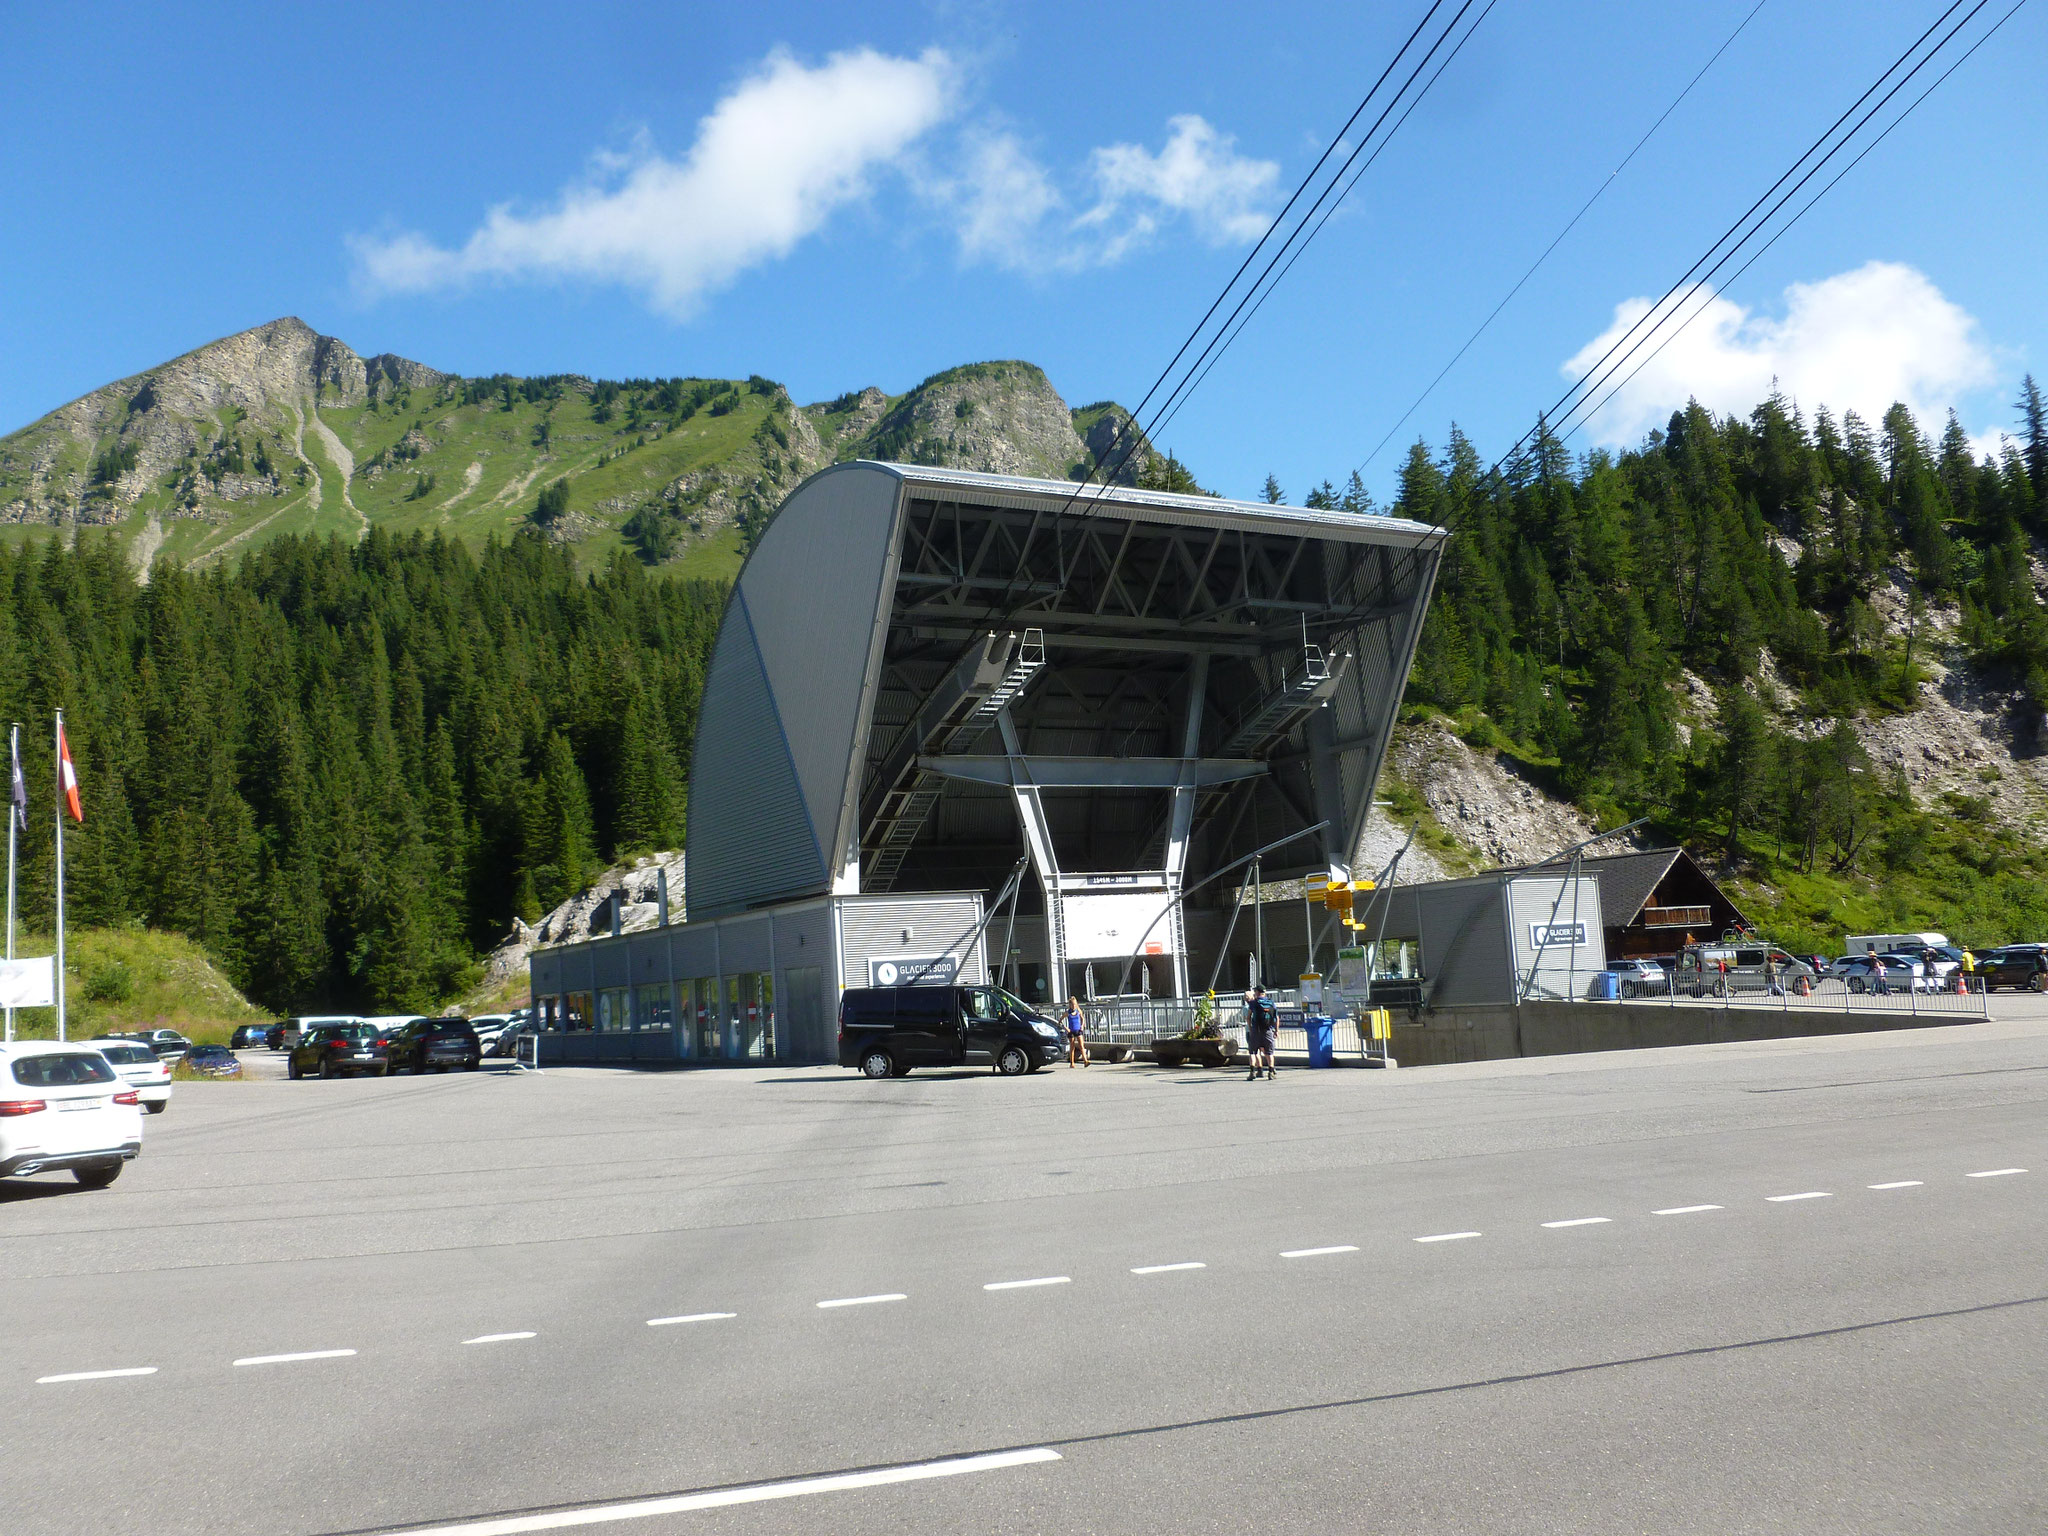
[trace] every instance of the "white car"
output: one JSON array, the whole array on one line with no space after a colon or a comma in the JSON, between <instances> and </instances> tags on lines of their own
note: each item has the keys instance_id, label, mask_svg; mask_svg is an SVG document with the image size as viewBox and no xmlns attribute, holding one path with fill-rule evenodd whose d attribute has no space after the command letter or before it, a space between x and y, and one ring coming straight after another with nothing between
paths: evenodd
<instances>
[{"instance_id":1,"label":"white car","mask_svg":"<svg viewBox=\"0 0 2048 1536\"><path fill-rule=\"evenodd\" d=\"M139 1155L142 1145L142 1118L138 1090L125 1083L97 1048L87 1044L34 1041L0 1045L0 1178L69 1169L86 1188L104 1188L118 1177L126 1161Z\"/></svg>"},{"instance_id":2,"label":"white car","mask_svg":"<svg viewBox=\"0 0 2048 1536\"><path fill-rule=\"evenodd\" d=\"M90 1042L110 1064L121 1079L137 1090L142 1105L149 1113L162 1113L168 1106L172 1093L171 1067L150 1046L131 1040L95 1040Z\"/></svg>"},{"instance_id":3,"label":"white car","mask_svg":"<svg viewBox=\"0 0 2048 1536\"><path fill-rule=\"evenodd\" d=\"M1671 979L1660 963L1653 959L1624 958L1610 961L1608 968L1619 976L1619 993L1624 999L1669 994Z\"/></svg>"}]
</instances>

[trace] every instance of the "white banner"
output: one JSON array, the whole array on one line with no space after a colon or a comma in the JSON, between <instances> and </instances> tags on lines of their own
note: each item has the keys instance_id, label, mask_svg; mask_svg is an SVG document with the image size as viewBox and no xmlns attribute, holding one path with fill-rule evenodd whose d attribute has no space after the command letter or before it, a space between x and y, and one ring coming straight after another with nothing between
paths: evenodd
<instances>
[{"instance_id":1,"label":"white banner","mask_svg":"<svg viewBox=\"0 0 2048 1536\"><path fill-rule=\"evenodd\" d=\"M1167 909L1170 897L1163 889L1113 894L1103 893L1067 893L1062 902L1068 960L1124 959L1140 948L1145 955L1173 954L1173 923Z\"/></svg>"},{"instance_id":2,"label":"white banner","mask_svg":"<svg viewBox=\"0 0 2048 1536\"><path fill-rule=\"evenodd\" d=\"M53 956L0 960L0 1007L10 1008L49 1007L55 1004Z\"/></svg>"}]
</instances>

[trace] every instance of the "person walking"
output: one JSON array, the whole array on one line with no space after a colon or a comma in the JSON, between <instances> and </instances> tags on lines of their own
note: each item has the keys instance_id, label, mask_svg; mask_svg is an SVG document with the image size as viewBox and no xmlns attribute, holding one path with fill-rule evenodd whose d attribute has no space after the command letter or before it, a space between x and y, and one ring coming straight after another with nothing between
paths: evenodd
<instances>
[{"instance_id":1,"label":"person walking","mask_svg":"<svg viewBox=\"0 0 2048 1536\"><path fill-rule=\"evenodd\" d=\"M1276 1077L1273 1061L1277 1034L1277 1010L1261 985L1255 985L1246 1000L1247 1014L1246 1033L1251 1065L1247 1080L1257 1080L1262 1072L1270 1081Z\"/></svg>"},{"instance_id":2,"label":"person walking","mask_svg":"<svg viewBox=\"0 0 2048 1536\"><path fill-rule=\"evenodd\" d=\"M1875 993L1888 995L1890 990L1887 969L1878 955L1874 945L1867 945L1867 956L1871 969L1871 979L1872 989Z\"/></svg>"},{"instance_id":3,"label":"person walking","mask_svg":"<svg viewBox=\"0 0 2048 1536\"><path fill-rule=\"evenodd\" d=\"M1767 950L1765 959L1764 976L1768 996L1784 996L1784 991L1779 981L1779 973L1775 953Z\"/></svg>"},{"instance_id":4,"label":"person walking","mask_svg":"<svg viewBox=\"0 0 2048 1536\"><path fill-rule=\"evenodd\" d=\"M1086 1019L1077 996L1070 996L1065 1020L1068 1051L1068 1063L1070 1068L1076 1065L1084 1067L1090 1064L1085 1038Z\"/></svg>"},{"instance_id":5,"label":"person walking","mask_svg":"<svg viewBox=\"0 0 2048 1536\"><path fill-rule=\"evenodd\" d=\"M1974 975L1975 971L1975 955L1966 946L1963 950L1958 973L1959 980L1958 987L1959 993L1967 994L1975 989Z\"/></svg>"}]
</instances>

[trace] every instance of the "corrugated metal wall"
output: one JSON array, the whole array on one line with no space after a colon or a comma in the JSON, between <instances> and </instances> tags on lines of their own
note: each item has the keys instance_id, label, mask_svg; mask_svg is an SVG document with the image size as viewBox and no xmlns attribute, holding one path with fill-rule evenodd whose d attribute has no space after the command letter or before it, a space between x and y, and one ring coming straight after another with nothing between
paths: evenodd
<instances>
[{"instance_id":1,"label":"corrugated metal wall","mask_svg":"<svg viewBox=\"0 0 2048 1536\"><path fill-rule=\"evenodd\" d=\"M736 591L729 603L707 680L693 758L687 855L689 911L697 918L716 917L775 899L821 892L829 882L825 855L805 805L781 719L760 660L744 591Z\"/></svg>"},{"instance_id":2,"label":"corrugated metal wall","mask_svg":"<svg viewBox=\"0 0 2048 1536\"><path fill-rule=\"evenodd\" d=\"M981 918L980 898L968 895L924 897L841 898L839 905L842 944L839 983L844 988L870 985L869 961L873 958L924 958L961 952L960 980L967 983L986 982L985 943L979 939L962 951Z\"/></svg>"},{"instance_id":3,"label":"corrugated metal wall","mask_svg":"<svg viewBox=\"0 0 2048 1536\"><path fill-rule=\"evenodd\" d=\"M1525 875L1509 878L1507 895L1518 974L1531 974L1527 998L1582 998L1587 995L1593 974L1605 968L1605 948L1598 876ZM1565 927L1575 923L1585 931L1585 942L1576 945L1548 944L1539 950L1531 926Z\"/></svg>"},{"instance_id":4,"label":"corrugated metal wall","mask_svg":"<svg viewBox=\"0 0 2048 1536\"><path fill-rule=\"evenodd\" d=\"M1437 1006L1511 1002L1515 994L1514 961L1507 942L1501 881L1495 877L1416 887L1414 899L1424 968L1431 981L1429 1000Z\"/></svg>"}]
</instances>

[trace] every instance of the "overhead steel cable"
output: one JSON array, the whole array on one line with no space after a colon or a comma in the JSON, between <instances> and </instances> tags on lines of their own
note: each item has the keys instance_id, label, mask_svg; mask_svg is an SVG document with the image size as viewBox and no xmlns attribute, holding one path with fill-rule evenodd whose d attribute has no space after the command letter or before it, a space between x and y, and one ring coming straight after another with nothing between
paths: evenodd
<instances>
[{"instance_id":1,"label":"overhead steel cable","mask_svg":"<svg viewBox=\"0 0 2048 1536\"><path fill-rule=\"evenodd\" d=\"M1901 112L1846 165L1819 190L1727 279L1723 286L1682 323L1667 334L1654 351L1613 387L1559 439L1565 442L1594 417L1667 346L1708 307L1712 299L1725 293L1826 195L2006 24L2029 0L2018 1Z\"/></svg>"},{"instance_id":2,"label":"overhead steel cable","mask_svg":"<svg viewBox=\"0 0 2048 1536\"><path fill-rule=\"evenodd\" d=\"M1115 428L1103 450L1090 450L1092 462L1080 485L1054 513L1054 530L1078 498L1093 487L1095 477L1155 396L1167 382L1270 241L1281 230L1295 206L1320 176L1330 159L1346 141L1345 136L1370 107L1384 85L1447 0L1434 0L1289 198L1138 403ZM1022 570L988 609L988 616L997 616L997 606L1008 601ZM1127 447L1117 463L1118 470L1130 456ZM999 617L1007 617L1012 609L1005 608Z\"/></svg>"},{"instance_id":3,"label":"overhead steel cable","mask_svg":"<svg viewBox=\"0 0 2048 1536\"><path fill-rule=\"evenodd\" d=\"M1706 302L1671 333L1675 335L1712 301L1714 293L1709 284L1719 271L1738 256L1749 242L1759 237L1774 217L1798 195L1800 191L1836 157L1847 149L1855 138L1916 75L1934 61L1955 37L1989 4L1990 0L1978 1L1935 45L1930 51L1891 87L1820 160L1816 161L1791 187L1786 190L1747 233L1727 251L1667 309L1662 308L1671 295L1659 301L1659 306L1636 323L1639 327L1644 319L1654 321L1620 358L1604 368L1605 360L1587 375L1593 382L1551 426L1553 432L1583 410L1595 391L1604 386L1637 351L1662 329L1701 291L1707 292ZM1778 233L1789 227L1792 221L1788 221ZM1779 236L1773 235L1770 244Z\"/></svg>"},{"instance_id":4,"label":"overhead steel cable","mask_svg":"<svg viewBox=\"0 0 2048 1536\"><path fill-rule=\"evenodd\" d=\"M1758 0L1733 30L1576 212L1380 440L1353 473L1363 473L1452 370L1569 235L1759 13L1768 0Z\"/></svg>"},{"instance_id":5,"label":"overhead steel cable","mask_svg":"<svg viewBox=\"0 0 2048 1536\"><path fill-rule=\"evenodd\" d=\"M1700 271L1804 165L1921 47L1965 1L1953 0L1946 10L1900 55L1858 99L1834 121L1750 207L1729 226L1645 314L1608 348L1588 372L1538 416L1538 426L1526 431L1494 464L1491 474L1515 457L1534 432L1543 427L1583 391L1599 386L1589 382L1651 317L1664 313L1664 306L1693 280Z\"/></svg>"},{"instance_id":6,"label":"overhead steel cable","mask_svg":"<svg viewBox=\"0 0 2048 1536\"><path fill-rule=\"evenodd\" d=\"M1675 293L1686 286L1687 282L1698 272L1700 267L1738 230L1749 221L1750 217L1769 200L1819 148L1830 139L1841 126L1845 122L1875 93L1880 89L1889 78L1917 52L1930 36L1935 32L1961 7L1963 0L1955 0L1930 27L1917 38L1886 71L1878 77L1877 81L1858 98L1856 102L1835 121L1791 166L1756 203L1723 234L1678 282L1665 295L1644 319L1648 319L1659 312ZM1978 4L1957 23L1918 64L1914 65L1905 78L1899 81L1871 111L1858 121L1855 128L1838 144L1805 176L1800 178L1799 183L1772 210L1773 215L1791 197L1796 195L1799 187L1802 186L1830 160L1851 142L1855 136L1889 100L1929 63L1939 56L1966 24L1984 9L1989 0L1978 0ZM1528 440L1532 432L1551 430L1550 413L1547 412L1539 415L1536 427L1525 433L1486 470L1477 477L1477 483L1474 488L1475 493L1483 493L1489 485L1497 485L1503 468L1520 453L1523 446ZM1426 540L1419 544L1410 553L1410 561L1418 560L1426 553L1433 553L1441 548L1448 539L1458 519L1458 510L1454 508L1445 518L1438 537L1432 540ZM1995 25L1985 33L1971 49L1955 61L1913 104L1914 107L1929 94L1950 74L1979 46L2001 27L2004 23L2026 0L2018 0L2011 10ZM1756 227L1745 234L1733 249L1716 264L1716 269L1745 246L1759 234L1771 216L1767 214L1764 220L1759 221ZM1561 405L1585 388L1588 379L1593 376L1590 369L1588 375L1579 381L1557 402ZM1643 323L1639 320L1636 327L1631 327L1631 332L1618 339L1603 356L1602 363L1612 356L1633 331ZM1794 221L1789 221L1777 232L1780 236L1798 217L1803 216L1806 207L1811 207L1813 202L1817 202L1828 188L1825 188L1802 208L1799 215L1795 215ZM1604 386L1607 380L1611 378L1621 365L1617 363L1614 368L1606 371L1594 386L1595 389ZM1858 161L1890 131L1889 127L1877 136L1857 156ZM1354 606L1353 612L1344 619L1340 619L1335 627L1340 627L1351 618L1363 612L1364 605L1361 603ZM1913 109L1909 106L1891 126L1895 127ZM1847 170L1854 166L1853 159L1848 166L1843 167L1841 174L1846 174ZM1668 320L1670 312L1666 312L1664 318ZM1760 248L1755 254L1760 256L1762 252ZM1772 238L1773 242L1779 236L1775 235ZM1596 362L1595 369L1602 365ZM1633 347L1628 355L1633 355ZM1835 180L1841 179L1839 173ZM1761 249L1769 249L1767 245ZM1747 270L1747 262L1743 270ZM1626 361L1625 355L1621 362ZM1833 185L1831 180L1829 187Z\"/></svg>"},{"instance_id":7,"label":"overhead steel cable","mask_svg":"<svg viewBox=\"0 0 2048 1536\"><path fill-rule=\"evenodd\" d=\"M1487 5L1413 98L1364 163L1359 166L1304 239L1294 249L1287 262L1264 288L1250 308L1235 324L1186 390L1157 423L1147 429L1149 437L1164 432L1184 402L1203 382L1277 287L1359 181L1454 60L1494 7L1498 0L1488 0Z\"/></svg>"},{"instance_id":8,"label":"overhead steel cable","mask_svg":"<svg viewBox=\"0 0 2048 1536\"><path fill-rule=\"evenodd\" d=\"M1328 185L1275 253L1252 286L1245 294L1204 349L1189 366L1181 381L1155 414L1154 423L1144 428L1147 437L1160 430L1164 420L1170 420L1170 411L1178 409L1178 404L1206 374L1205 362L1209 362L1213 354L1220 355L1219 348L1228 346L1227 337L1235 337L1231 327L1245 312L1247 305L1253 305L1253 313L1258 305L1253 303L1255 296L1259 305L1263 303L1262 286L1267 284L1269 277L1276 286L1280 278L1271 276L1283 257L1287 259L1287 267L1291 268L1293 261L1321 229L1322 225L1350 190L1344 179L1378 135L1387 118L1402 101L1437 52L1450 37L1476 0L1464 0L1458 11L1432 44L1356 147L1335 174ZM1432 75L1430 80L1414 98L1409 108L1412 112L1414 102L1419 102L1435 82L1436 76ZM1380 138L1378 146L1373 149L1372 159L1376 159L1380 150L1393 137L1391 132ZM1323 211L1323 220L1310 229L1309 221L1316 218L1319 211ZM1489 0L1487 11L1491 10L1494 0ZM1408 113L1404 112L1400 121L1405 122ZM1135 440L1124 456L1135 448ZM1329 209L1324 212L1325 201L1329 201ZM1284 277L1286 268L1282 268L1279 276ZM1358 174L1362 175L1364 166L1360 166ZM1445 59L1446 65L1455 52ZM1334 201L1330 201L1333 193L1337 194ZM1394 132L1401 125L1397 121ZM1462 39L1457 48L1464 46ZM1354 174L1351 184L1358 178ZM1198 377L1197 369L1203 370Z\"/></svg>"}]
</instances>

